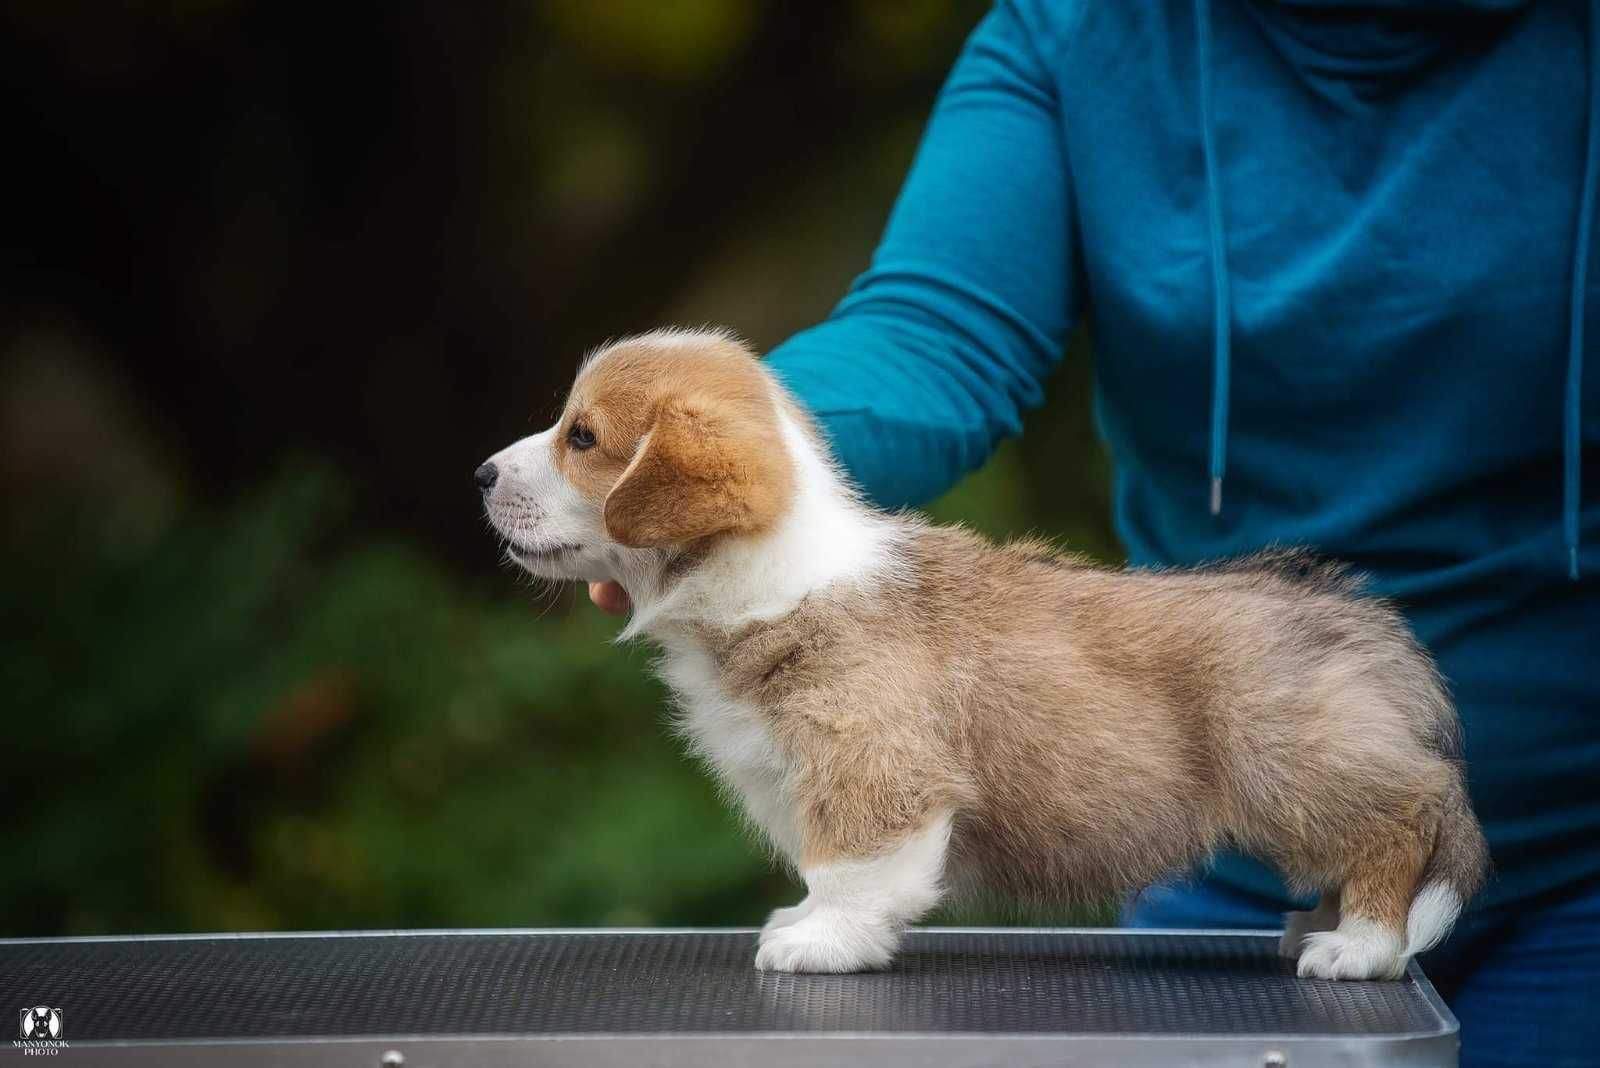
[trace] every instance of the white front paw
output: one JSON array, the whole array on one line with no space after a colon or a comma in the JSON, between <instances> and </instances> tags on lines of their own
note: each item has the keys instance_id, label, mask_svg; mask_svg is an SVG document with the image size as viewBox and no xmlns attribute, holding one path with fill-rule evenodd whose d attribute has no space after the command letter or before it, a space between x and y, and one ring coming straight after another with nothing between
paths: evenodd
<instances>
[{"instance_id":1,"label":"white front paw","mask_svg":"<svg viewBox=\"0 0 1600 1068\"><path fill-rule=\"evenodd\" d=\"M888 924L817 911L813 911L791 923L764 930L755 961L758 970L797 973L846 973L881 969L889 965L898 941L898 931Z\"/></svg>"}]
</instances>

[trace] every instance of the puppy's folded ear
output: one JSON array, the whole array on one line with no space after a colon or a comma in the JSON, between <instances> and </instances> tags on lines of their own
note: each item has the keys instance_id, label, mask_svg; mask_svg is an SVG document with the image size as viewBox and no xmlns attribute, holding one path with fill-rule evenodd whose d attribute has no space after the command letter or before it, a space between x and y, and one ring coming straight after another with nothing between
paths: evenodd
<instances>
[{"instance_id":1,"label":"puppy's folded ear","mask_svg":"<svg viewBox=\"0 0 1600 1068\"><path fill-rule=\"evenodd\" d=\"M603 516L609 536L620 544L637 548L675 546L719 534L756 532L770 525L786 506L794 484L791 463L777 430L777 413L767 404L762 411L751 411L708 400L674 399L662 402L633 459L607 495Z\"/></svg>"}]
</instances>

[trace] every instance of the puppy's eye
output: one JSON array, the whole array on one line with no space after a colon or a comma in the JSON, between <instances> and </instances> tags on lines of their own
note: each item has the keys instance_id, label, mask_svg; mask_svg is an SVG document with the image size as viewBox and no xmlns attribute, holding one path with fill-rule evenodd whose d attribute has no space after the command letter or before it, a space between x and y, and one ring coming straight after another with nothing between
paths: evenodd
<instances>
[{"instance_id":1,"label":"puppy's eye","mask_svg":"<svg viewBox=\"0 0 1600 1068\"><path fill-rule=\"evenodd\" d=\"M569 429L567 436L568 444L573 448L580 451L586 450L596 445L596 439L591 429L581 422L575 422Z\"/></svg>"}]
</instances>

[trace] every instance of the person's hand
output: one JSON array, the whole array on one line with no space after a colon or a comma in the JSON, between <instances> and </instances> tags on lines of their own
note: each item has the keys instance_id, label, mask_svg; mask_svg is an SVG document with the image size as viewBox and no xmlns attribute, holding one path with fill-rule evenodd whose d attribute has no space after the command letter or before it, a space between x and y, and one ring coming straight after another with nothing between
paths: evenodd
<instances>
[{"instance_id":1,"label":"person's hand","mask_svg":"<svg viewBox=\"0 0 1600 1068\"><path fill-rule=\"evenodd\" d=\"M589 582L588 587L589 595L594 604L602 610L613 615L625 615L630 607L630 599L619 583L612 581L603 582Z\"/></svg>"}]
</instances>

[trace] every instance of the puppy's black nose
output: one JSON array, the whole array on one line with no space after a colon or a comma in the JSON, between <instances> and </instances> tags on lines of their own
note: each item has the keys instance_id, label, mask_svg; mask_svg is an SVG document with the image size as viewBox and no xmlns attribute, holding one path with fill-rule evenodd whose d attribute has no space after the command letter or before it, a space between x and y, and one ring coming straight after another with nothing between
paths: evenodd
<instances>
[{"instance_id":1,"label":"puppy's black nose","mask_svg":"<svg viewBox=\"0 0 1600 1068\"><path fill-rule=\"evenodd\" d=\"M486 462L478 467L475 472L475 481L480 490L486 492L493 488L497 480L498 470L495 464L491 462Z\"/></svg>"}]
</instances>

